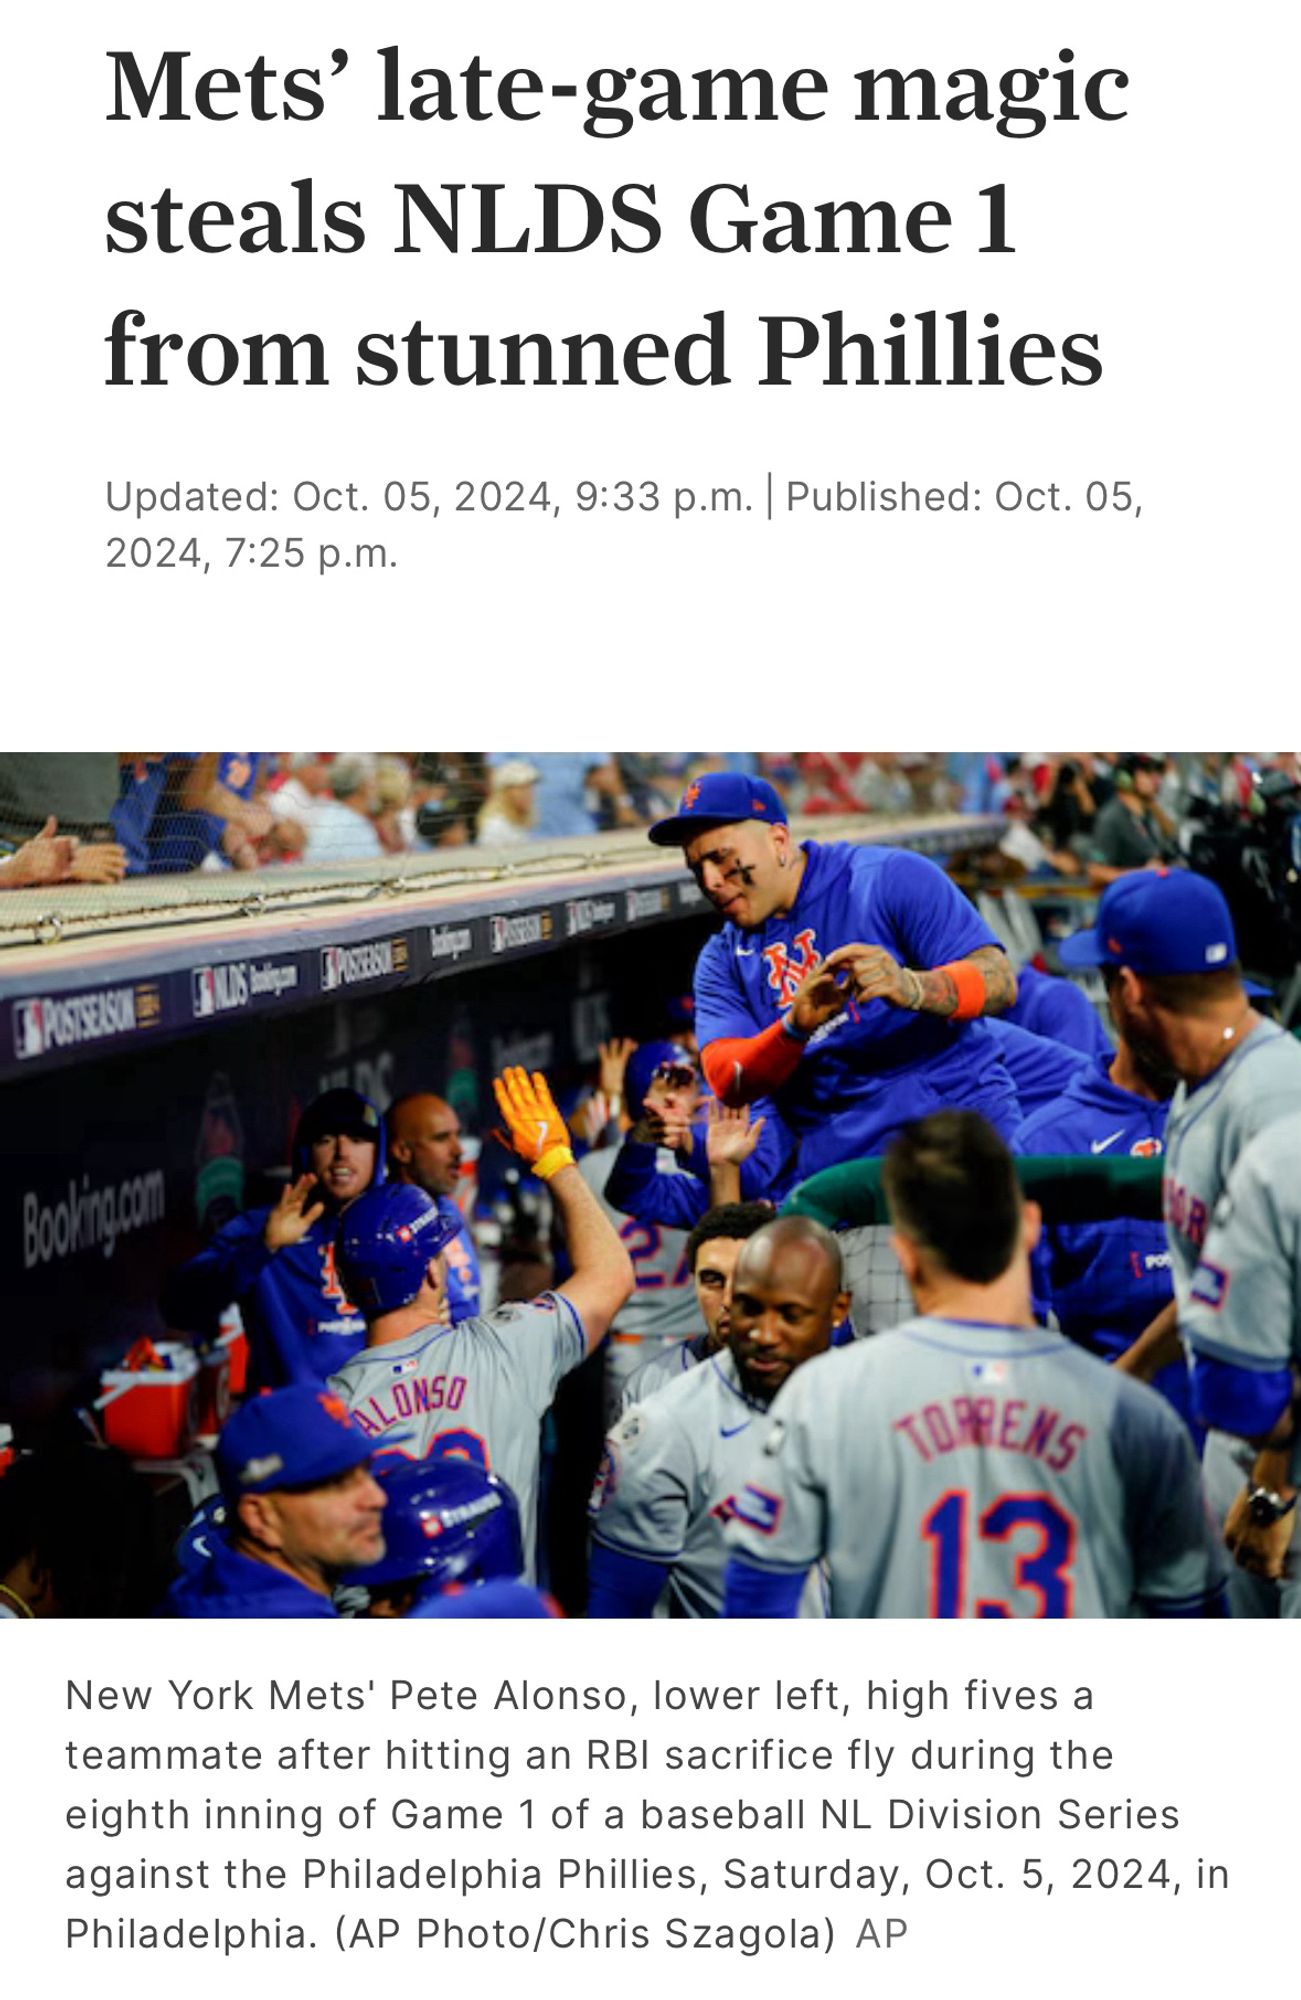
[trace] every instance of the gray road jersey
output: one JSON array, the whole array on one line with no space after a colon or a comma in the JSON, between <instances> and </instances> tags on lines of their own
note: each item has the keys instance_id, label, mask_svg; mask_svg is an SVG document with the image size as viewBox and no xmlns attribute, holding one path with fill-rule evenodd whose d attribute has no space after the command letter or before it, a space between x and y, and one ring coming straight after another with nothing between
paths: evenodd
<instances>
[{"instance_id":1,"label":"gray road jersey","mask_svg":"<svg viewBox=\"0 0 1301 2000\"><path fill-rule=\"evenodd\" d=\"M829 1563L833 1617L1125 1616L1144 1598L1171 1610L1199 1605L1224 1575L1223 1560L1205 1511L1196 1459L1183 1424L1156 1393L1052 1333L923 1318L806 1363L780 1391L767 1424L756 1425L754 1454L728 1530L729 1544L749 1563L788 1574L825 1555Z\"/></svg>"},{"instance_id":2,"label":"gray road jersey","mask_svg":"<svg viewBox=\"0 0 1301 2000\"><path fill-rule=\"evenodd\" d=\"M449 1328L426 1329L359 1354L328 1384L347 1404L354 1424L373 1442L376 1454L397 1453L414 1460L447 1455L465 1457L499 1475L511 1488L522 1510L527 1576L533 1577L541 1422L562 1377L584 1359L587 1341L577 1312L561 1293L544 1293L529 1303L500 1306L491 1316L466 1319Z\"/></svg>"},{"instance_id":3,"label":"gray road jersey","mask_svg":"<svg viewBox=\"0 0 1301 2000\"><path fill-rule=\"evenodd\" d=\"M1180 1084L1173 1098L1167 1124L1163 1202L1176 1296L1182 1321L1210 1221L1238 1155L1259 1132L1301 1106L1301 1045L1272 1022L1265 1021L1208 1079L1190 1091Z\"/></svg>"},{"instance_id":4,"label":"gray road jersey","mask_svg":"<svg viewBox=\"0 0 1301 2000\"><path fill-rule=\"evenodd\" d=\"M699 1314L692 1277L685 1260L686 1232L636 1220L613 1208L604 1198L604 1191L618 1148L611 1146L584 1155L578 1162L579 1169L619 1235L634 1265L635 1291L618 1313L614 1330L623 1335L650 1340L682 1338L699 1330Z\"/></svg>"},{"instance_id":5,"label":"gray road jersey","mask_svg":"<svg viewBox=\"0 0 1301 2000\"><path fill-rule=\"evenodd\" d=\"M767 1419L767 1406L750 1400L742 1390L731 1353L724 1351L665 1385L650 1400L631 1409L608 1436L607 1455L593 1497L593 1539L615 1550L672 1566L667 1586L671 1615L716 1618L722 1610L726 1522L750 1457L750 1433ZM825 1616L822 1580L811 1562L812 1573L801 1604L801 1616Z\"/></svg>"},{"instance_id":6,"label":"gray road jersey","mask_svg":"<svg viewBox=\"0 0 1301 2000\"><path fill-rule=\"evenodd\" d=\"M1185 1338L1196 1353L1264 1374L1301 1365L1301 1111L1274 1121L1246 1147L1230 1173L1225 1192L1215 1209L1182 1324ZM1301 1465L1300 1440L1293 1451L1293 1478Z\"/></svg>"},{"instance_id":7,"label":"gray road jersey","mask_svg":"<svg viewBox=\"0 0 1301 2000\"><path fill-rule=\"evenodd\" d=\"M694 1353L695 1339L672 1342L643 1363L634 1371L623 1388L621 1414L697 1366L705 1358Z\"/></svg>"}]
</instances>

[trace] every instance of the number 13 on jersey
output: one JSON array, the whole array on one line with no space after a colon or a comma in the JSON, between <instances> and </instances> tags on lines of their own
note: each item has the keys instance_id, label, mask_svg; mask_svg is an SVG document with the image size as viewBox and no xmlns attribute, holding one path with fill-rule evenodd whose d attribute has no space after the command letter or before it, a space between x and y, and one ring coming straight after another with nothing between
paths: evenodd
<instances>
[{"instance_id":1,"label":"number 13 on jersey","mask_svg":"<svg viewBox=\"0 0 1301 2000\"><path fill-rule=\"evenodd\" d=\"M943 1494L922 1518L920 1534L931 1546L930 1615L937 1618L1071 1617L1073 1605L1072 1565L1076 1542L1076 1520L1057 1501L1043 1493L1004 1494L975 1517L970 1493L957 1487ZM1017 1604L993 1595L976 1594L968 1608L968 1591L980 1592L1001 1585L1019 1596Z\"/></svg>"}]
</instances>

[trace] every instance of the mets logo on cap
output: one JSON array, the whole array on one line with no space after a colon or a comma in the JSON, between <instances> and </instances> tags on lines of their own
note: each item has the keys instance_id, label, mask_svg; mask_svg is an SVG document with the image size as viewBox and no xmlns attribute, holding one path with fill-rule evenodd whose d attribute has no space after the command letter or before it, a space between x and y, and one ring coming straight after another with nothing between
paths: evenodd
<instances>
[{"instance_id":1,"label":"mets logo on cap","mask_svg":"<svg viewBox=\"0 0 1301 2000\"><path fill-rule=\"evenodd\" d=\"M682 797L680 810L689 811L694 807L700 795L700 781L693 781L685 790Z\"/></svg>"}]
</instances>

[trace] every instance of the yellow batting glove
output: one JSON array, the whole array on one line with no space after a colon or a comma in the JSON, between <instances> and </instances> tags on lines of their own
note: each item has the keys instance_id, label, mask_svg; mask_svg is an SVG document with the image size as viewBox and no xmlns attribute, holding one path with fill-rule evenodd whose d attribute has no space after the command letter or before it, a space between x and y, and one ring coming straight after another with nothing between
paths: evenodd
<instances>
[{"instance_id":1,"label":"yellow batting glove","mask_svg":"<svg viewBox=\"0 0 1301 2000\"><path fill-rule=\"evenodd\" d=\"M512 1149L544 1182L562 1167L574 1163L569 1132L553 1100L547 1080L539 1073L529 1074L521 1067L507 1068L494 1082L494 1094L503 1117Z\"/></svg>"}]
</instances>

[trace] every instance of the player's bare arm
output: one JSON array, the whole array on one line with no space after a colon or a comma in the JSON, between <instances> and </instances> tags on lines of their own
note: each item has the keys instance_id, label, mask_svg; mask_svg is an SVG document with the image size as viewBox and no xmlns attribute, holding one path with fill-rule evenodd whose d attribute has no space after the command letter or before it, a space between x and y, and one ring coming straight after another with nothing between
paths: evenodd
<instances>
[{"instance_id":1,"label":"player's bare arm","mask_svg":"<svg viewBox=\"0 0 1301 2000\"><path fill-rule=\"evenodd\" d=\"M506 1126L505 1142L548 1186L558 1211L574 1272L558 1290L573 1306L582 1322L589 1353L595 1350L634 1288L635 1273L624 1245L575 1165L569 1133L543 1076L513 1067L494 1080L494 1092Z\"/></svg>"},{"instance_id":2,"label":"player's bare arm","mask_svg":"<svg viewBox=\"0 0 1301 2000\"><path fill-rule=\"evenodd\" d=\"M1180 1359L1183 1351L1178 1328L1177 1303L1172 1299L1156 1316L1127 1350L1117 1357L1112 1366L1149 1384L1161 1369Z\"/></svg>"},{"instance_id":3,"label":"player's bare arm","mask_svg":"<svg viewBox=\"0 0 1301 2000\"><path fill-rule=\"evenodd\" d=\"M820 970L838 978L848 996L860 1001L879 999L904 1010L947 1018L967 1019L1002 1013L1016 1000L1016 976L1004 950L994 945L983 945L961 960L936 968L912 968L901 964L882 947L849 943L830 953Z\"/></svg>"},{"instance_id":4,"label":"player's bare arm","mask_svg":"<svg viewBox=\"0 0 1301 2000\"><path fill-rule=\"evenodd\" d=\"M264 1241L267 1249L273 1252L302 1241L325 1212L324 1200L312 1201L312 1195L319 1185L315 1175L307 1172L285 1188L276 1206L269 1211L264 1231Z\"/></svg>"},{"instance_id":5,"label":"player's bare arm","mask_svg":"<svg viewBox=\"0 0 1301 2000\"><path fill-rule=\"evenodd\" d=\"M1269 1436L1260 1441L1249 1484L1235 1500L1224 1522L1224 1539L1239 1566L1272 1582L1282 1580L1296 1525L1294 1507L1272 1521L1263 1522L1253 1519L1249 1494L1262 1488L1285 1504L1293 1500L1297 1490L1291 1479L1293 1445L1296 1428L1296 1403L1285 1412Z\"/></svg>"}]
</instances>

